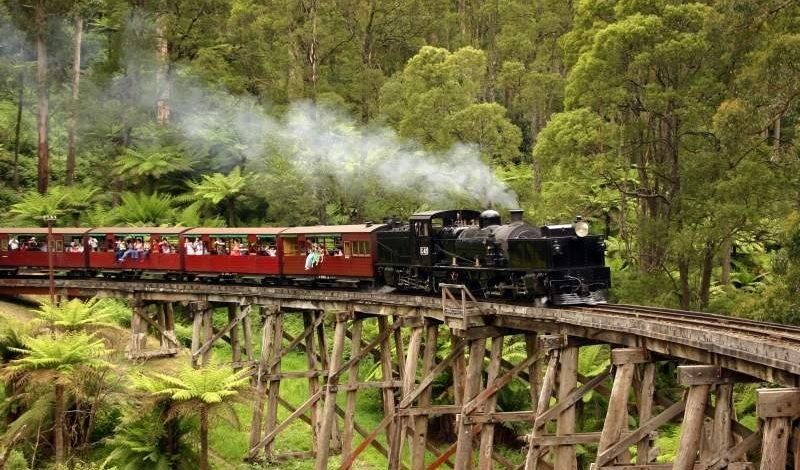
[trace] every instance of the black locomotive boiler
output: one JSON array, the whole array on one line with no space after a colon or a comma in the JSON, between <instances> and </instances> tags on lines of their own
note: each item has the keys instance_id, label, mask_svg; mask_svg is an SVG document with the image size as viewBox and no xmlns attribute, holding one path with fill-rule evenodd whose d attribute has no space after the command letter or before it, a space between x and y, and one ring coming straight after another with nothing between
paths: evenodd
<instances>
[{"instance_id":1,"label":"black locomotive boiler","mask_svg":"<svg viewBox=\"0 0 800 470\"><path fill-rule=\"evenodd\" d=\"M399 290L437 292L441 283L465 284L474 294L486 297L496 295L526 299L540 305L598 304L606 302L610 285L610 271L604 262L605 243L602 237L590 235L588 223L579 218L572 224L535 227L522 222L523 210L512 210L510 223L502 224L500 214L492 209L480 212L469 210L444 210L418 213L410 217L409 224L394 224L377 234L377 272L380 282Z\"/></svg>"}]
</instances>

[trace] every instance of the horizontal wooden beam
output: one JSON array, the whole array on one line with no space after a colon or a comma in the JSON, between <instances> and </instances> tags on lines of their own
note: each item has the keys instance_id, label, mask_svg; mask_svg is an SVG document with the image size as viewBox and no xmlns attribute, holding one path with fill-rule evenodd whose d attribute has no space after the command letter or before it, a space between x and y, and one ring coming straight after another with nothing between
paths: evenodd
<instances>
[{"instance_id":1,"label":"horizontal wooden beam","mask_svg":"<svg viewBox=\"0 0 800 470\"><path fill-rule=\"evenodd\" d=\"M688 386L714 384L720 382L722 378L722 371L721 367L714 365L687 365L678 367L678 381L681 385Z\"/></svg>"},{"instance_id":2,"label":"horizontal wooden beam","mask_svg":"<svg viewBox=\"0 0 800 470\"><path fill-rule=\"evenodd\" d=\"M784 417L795 418L800 416L800 388L780 388L776 389L757 389L757 415L763 419L767 418Z\"/></svg>"},{"instance_id":3,"label":"horizontal wooden beam","mask_svg":"<svg viewBox=\"0 0 800 470\"><path fill-rule=\"evenodd\" d=\"M180 351L178 348L165 348L167 349L162 349L144 350L133 353L129 352L125 353L126 357L130 359L146 359L159 357L163 357L175 355Z\"/></svg>"},{"instance_id":4,"label":"horizontal wooden beam","mask_svg":"<svg viewBox=\"0 0 800 470\"><path fill-rule=\"evenodd\" d=\"M615 348L611 350L611 361L613 365L632 364L637 364L651 362L650 354L648 350L643 348Z\"/></svg>"},{"instance_id":5,"label":"horizontal wooden beam","mask_svg":"<svg viewBox=\"0 0 800 470\"><path fill-rule=\"evenodd\" d=\"M462 409L461 405L434 405L436 406L400 408L395 413L400 416L426 416L430 417L435 416L460 414Z\"/></svg>"},{"instance_id":6,"label":"horizontal wooden beam","mask_svg":"<svg viewBox=\"0 0 800 470\"><path fill-rule=\"evenodd\" d=\"M471 424L477 424L513 422L530 421L535 418L535 411L517 411L513 412L504 412L480 413L472 414L464 417L465 422Z\"/></svg>"},{"instance_id":7,"label":"horizontal wooden beam","mask_svg":"<svg viewBox=\"0 0 800 470\"><path fill-rule=\"evenodd\" d=\"M548 446L571 445L581 444L580 445L599 443L601 432L587 432L585 433L578 433L560 436L550 434L533 437L529 437L527 440L530 446Z\"/></svg>"}]
</instances>

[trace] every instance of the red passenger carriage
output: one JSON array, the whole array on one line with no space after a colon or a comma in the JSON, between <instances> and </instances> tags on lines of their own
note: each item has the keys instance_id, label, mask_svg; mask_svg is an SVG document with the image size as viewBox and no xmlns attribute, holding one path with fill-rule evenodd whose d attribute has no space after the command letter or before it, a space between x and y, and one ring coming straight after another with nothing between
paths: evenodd
<instances>
[{"instance_id":1,"label":"red passenger carriage","mask_svg":"<svg viewBox=\"0 0 800 470\"><path fill-rule=\"evenodd\" d=\"M194 228L183 233L181 237L181 245L185 254L185 269L188 274L197 275L201 277L225 277L233 274L246 278L261 278L258 280L266 280L280 276L280 272L278 237L283 228Z\"/></svg>"},{"instance_id":2,"label":"red passenger carriage","mask_svg":"<svg viewBox=\"0 0 800 470\"><path fill-rule=\"evenodd\" d=\"M384 224L363 224L357 225L299 227L288 228L280 233L280 242L283 259L283 275L299 282L323 280L329 280L341 283L356 283L374 278L374 261L376 254L375 232L385 228ZM318 250L319 257L316 262L308 257L314 249Z\"/></svg>"},{"instance_id":3,"label":"red passenger carriage","mask_svg":"<svg viewBox=\"0 0 800 470\"><path fill-rule=\"evenodd\" d=\"M49 264L48 257L48 228L0 228L0 270L11 274L21 268L48 268ZM78 271L86 268L85 235L89 229L85 228L52 228L53 267L60 270L66 269Z\"/></svg>"},{"instance_id":4,"label":"red passenger carriage","mask_svg":"<svg viewBox=\"0 0 800 470\"><path fill-rule=\"evenodd\" d=\"M178 274L183 270L182 259L179 246L180 235L189 229L182 227L100 227L90 230L87 234L87 245L89 249L89 265L92 270L108 273L117 273L125 271L143 272L148 271L168 272Z\"/></svg>"}]
</instances>

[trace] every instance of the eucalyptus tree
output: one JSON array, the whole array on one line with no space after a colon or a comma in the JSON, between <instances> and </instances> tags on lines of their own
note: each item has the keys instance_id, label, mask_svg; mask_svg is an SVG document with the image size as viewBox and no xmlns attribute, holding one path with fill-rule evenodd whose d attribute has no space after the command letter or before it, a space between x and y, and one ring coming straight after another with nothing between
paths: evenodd
<instances>
[{"instance_id":1,"label":"eucalyptus tree","mask_svg":"<svg viewBox=\"0 0 800 470\"><path fill-rule=\"evenodd\" d=\"M750 134L752 109L740 102L725 99L727 90L733 83L730 65L723 60L725 46L715 32L718 12L704 4L653 5L622 3L611 9L595 11L590 15L603 21L579 21L569 39L580 52L566 82L564 112L555 115L540 135L533 154L551 170L550 176L565 175L579 195L596 183L616 190L622 200L620 218L635 229L625 235L635 235L638 265L643 272L658 275L664 273L673 280L676 297L685 309L692 304L706 306L714 263L723 242L738 231L751 229L761 222L764 210L777 210L776 174L769 169L770 163L759 145L736 143L730 137Z\"/></svg>"},{"instance_id":2,"label":"eucalyptus tree","mask_svg":"<svg viewBox=\"0 0 800 470\"><path fill-rule=\"evenodd\" d=\"M485 159L498 163L513 161L518 158L522 137L519 128L508 120L505 108L496 103L480 103L487 84L487 58L483 51L468 46L451 53L445 49L426 46L408 61L404 69L385 83L380 91L382 110L388 122L398 129L400 135L413 139L434 150L446 150L458 141L477 144Z\"/></svg>"}]
</instances>

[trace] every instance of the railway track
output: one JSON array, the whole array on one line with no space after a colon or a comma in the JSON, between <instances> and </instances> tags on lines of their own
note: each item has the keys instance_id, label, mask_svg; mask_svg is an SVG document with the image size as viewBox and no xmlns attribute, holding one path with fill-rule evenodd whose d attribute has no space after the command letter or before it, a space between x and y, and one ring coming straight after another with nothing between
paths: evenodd
<instances>
[{"instance_id":1,"label":"railway track","mask_svg":"<svg viewBox=\"0 0 800 470\"><path fill-rule=\"evenodd\" d=\"M607 304L595 306L570 306L569 310L583 310L637 318L667 322L675 322L703 327L721 328L734 332L751 336L787 341L795 344L800 343L800 327L775 323L759 321L711 313L673 309L622 304Z\"/></svg>"}]
</instances>

